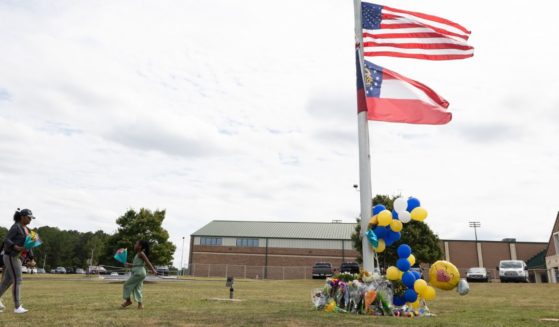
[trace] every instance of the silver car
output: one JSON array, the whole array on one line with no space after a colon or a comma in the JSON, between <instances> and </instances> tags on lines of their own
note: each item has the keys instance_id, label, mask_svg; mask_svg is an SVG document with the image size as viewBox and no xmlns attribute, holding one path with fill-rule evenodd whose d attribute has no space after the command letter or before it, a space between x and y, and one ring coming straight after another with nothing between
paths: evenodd
<instances>
[{"instance_id":1,"label":"silver car","mask_svg":"<svg viewBox=\"0 0 559 327\"><path fill-rule=\"evenodd\" d=\"M482 267L471 267L473 268L469 268L466 274L466 278L468 282L488 282L489 280L486 268Z\"/></svg>"}]
</instances>

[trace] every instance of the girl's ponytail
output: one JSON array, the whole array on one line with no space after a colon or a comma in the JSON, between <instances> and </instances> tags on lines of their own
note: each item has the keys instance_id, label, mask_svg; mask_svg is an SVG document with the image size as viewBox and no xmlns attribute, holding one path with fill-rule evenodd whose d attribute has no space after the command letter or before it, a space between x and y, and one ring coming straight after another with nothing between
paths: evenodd
<instances>
[{"instance_id":1,"label":"girl's ponytail","mask_svg":"<svg viewBox=\"0 0 559 327\"><path fill-rule=\"evenodd\" d=\"M16 212L14 214L13 219L15 222L19 222L21 219L21 217L20 208L17 208Z\"/></svg>"}]
</instances>

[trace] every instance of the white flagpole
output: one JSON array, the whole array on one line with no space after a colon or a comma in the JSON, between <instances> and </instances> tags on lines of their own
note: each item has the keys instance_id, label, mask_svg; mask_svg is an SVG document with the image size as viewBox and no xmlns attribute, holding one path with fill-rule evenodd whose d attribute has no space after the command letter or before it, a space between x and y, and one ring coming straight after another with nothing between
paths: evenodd
<instances>
[{"instance_id":1,"label":"white flagpole","mask_svg":"<svg viewBox=\"0 0 559 327\"><path fill-rule=\"evenodd\" d=\"M366 110L358 113L358 128L359 150L359 165L361 217L361 230L362 236L367 230L369 220L371 216L372 202L371 179L371 172L369 146L369 140L368 119ZM358 59L360 62L361 71L359 73L363 76L363 45L361 15L361 0L354 0L355 32L355 36L358 52ZM374 254L372 249L366 236L363 236L362 245L363 263L363 269L370 272L374 272Z\"/></svg>"}]
</instances>

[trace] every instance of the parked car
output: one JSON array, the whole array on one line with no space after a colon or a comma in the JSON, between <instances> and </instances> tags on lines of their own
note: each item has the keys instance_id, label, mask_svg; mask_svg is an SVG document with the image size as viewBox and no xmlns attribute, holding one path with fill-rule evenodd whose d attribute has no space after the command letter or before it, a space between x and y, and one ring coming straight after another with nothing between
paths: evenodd
<instances>
[{"instance_id":1,"label":"parked car","mask_svg":"<svg viewBox=\"0 0 559 327\"><path fill-rule=\"evenodd\" d=\"M343 262L340 267L340 271L341 273L346 272L353 274L358 274L360 271L360 267L358 263L356 262Z\"/></svg>"},{"instance_id":2,"label":"parked car","mask_svg":"<svg viewBox=\"0 0 559 327\"><path fill-rule=\"evenodd\" d=\"M56 269L51 269L49 273L52 274L56 274Z\"/></svg>"},{"instance_id":3,"label":"parked car","mask_svg":"<svg viewBox=\"0 0 559 327\"><path fill-rule=\"evenodd\" d=\"M71 274L75 273L75 269L71 267L66 267L66 272L67 274Z\"/></svg>"},{"instance_id":4,"label":"parked car","mask_svg":"<svg viewBox=\"0 0 559 327\"><path fill-rule=\"evenodd\" d=\"M110 276L118 276L120 275L116 272L112 272L111 271Z\"/></svg>"},{"instance_id":5,"label":"parked car","mask_svg":"<svg viewBox=\"0 0 559 327\"><path fill-rule=\"evenodd\" d=\"M466 274L466 278L468 282L487 282L490 280L489 279L486 268L482 267L471 267L473 268L469 268Z\"/></svg>"},{"instance_id":6,"label":"parked car","mask_svg":"<svg viewBox=\"0 0 559 327\"><path fill-rule=\"evenodd\" d=\"M24 273L28 273L29 272L27 267L26 266L22 266L21 268L21 272Z\"/></svg>"},{"instance_id":7,"label":"parked car","mask_svg":"<svg viewBox=\"0 0 559 327\"><path fill-rule=\"evenodd\" d=\"M169 270L168 266L156 266L157 275L166 276L170 275L169 274Z\"/></svg>"},{"instance_id":8,"label":"parked car","mask_svg":"<svg viewBox=\"0 0 559 327\"><path fill-rule=\"evenodd\" d=\"M66 274L66 269L63 267L58 267L55 269L55 273L58 274Z\"/></svg>"},{"instance_id":9,"label":"parked car","mask_svg":"<svg viewBox=\"0 0 559 327\"><path fill-rule=\"evenodd\" d=\"M88 269L88 274L105 274L107 273L106 269L102 266L89 266Z\"/></svg>"},{"instance_id":10,"label":"parked car","mask_svg":"<svg viewBox=\"0 0 559 327\"><path fill-rule=\"evenodd\" d=\"M77 274L84 274L86 273L84 269L80 268L77 268L75 272Z\"/></svg>"},{"instance_id":11,"label":"parked car","mask_svg":"<svg viewBox=\"0 0 559 327\"><path fill-rule=\"evenodd\" d=\"M37 273L40 274L44 274L46 273L45 269L41 268L37 268Z\"/></svg>"},{"instance_id":12,"label":"parked car","mask_svg":"<svg viewBox=\"0 0 559 327\"><path fill-rule=\"evenodd\" d=\"M331 277L333 274L331 263L323 262L317 262L312 268L312 278L322 278Z\"/></svg>"},{"instance_id":13,"label":"parked car","mask_svg":"<svg viewBox=\"0 0 559 327\"><path fill-rule=\"evenodd\" d=\"M527 266L525 262L521 260L501 260L497 269L499 272L499 277L501 282L507 282L511 281L520 282L529 282L529 275L527 270Z\"/></svg>"}]
</instances>

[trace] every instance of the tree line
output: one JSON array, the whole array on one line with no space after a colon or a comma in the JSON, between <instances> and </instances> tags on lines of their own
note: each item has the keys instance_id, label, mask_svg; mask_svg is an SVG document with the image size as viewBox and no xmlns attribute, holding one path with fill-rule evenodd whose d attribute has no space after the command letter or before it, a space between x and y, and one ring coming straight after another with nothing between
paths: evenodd
<instances>
[{"instance_id":1,"label":"tree line","mask_svg":"<svg viewBox=\"0 0 559 327\"><path fill-rule=\"evenodd\" d=\"M101 230L94 232L81 232L74 230L62 230L57 227L44 226L30 229L37 231L42 242L40 246L34 249L35 259L38 267L43 268L48 271L60 266L86 269L90 265L123 266L112 257L118 248L128 248L128 257L129 263L135 254L133 250L134 243L138 240L145 239L150 243L151 252L149 258L154 265L171 265L176 247L169 240L169 234L162 226L165 215L165 210L157 210L153 211L143 208L138 211L131 209L115 220L119 229L113 234L108 234ZM0 240L3 240L9 229L0 226Z\"/></svg>"}]
</instances>

